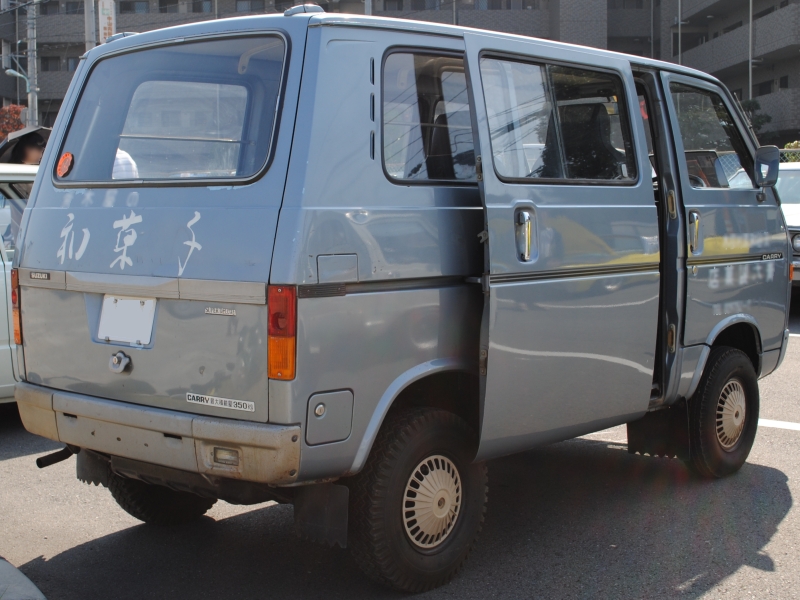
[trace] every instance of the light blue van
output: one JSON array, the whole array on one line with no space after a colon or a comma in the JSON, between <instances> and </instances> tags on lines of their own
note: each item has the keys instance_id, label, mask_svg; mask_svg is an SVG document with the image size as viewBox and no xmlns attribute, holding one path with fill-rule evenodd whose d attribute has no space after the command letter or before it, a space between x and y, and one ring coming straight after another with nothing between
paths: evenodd
<instances>
[{"instance_id":1,"label":"light blue van","mask_svg":"<svg viewBox=\"0 0 800 600\"><path fill-rule=\"evenodd\" d=\"M298 532L312 539L348 547L370 578L409 592L429 589L451 580L468 555L483 524L487 495L486 460L627 423L630 452L677 457L702 476L721 477L741 468L757 434L760 378L776 370L786 352L791 253L784 221L772 188L779 172L777 148L760 148L730 92L710 76L672 64L548 41L428 23L330 14L308 5L282 15L218 20L117 38L85 55L64 101L24 216L14 275L21 382L15 393L27 430L67 445L42 466L76 454L79 479L107 486L122 508L145 522L168 523L200 517L219 499L244 505L274 500L293 504Z\"/></svg>"}]
</instances>

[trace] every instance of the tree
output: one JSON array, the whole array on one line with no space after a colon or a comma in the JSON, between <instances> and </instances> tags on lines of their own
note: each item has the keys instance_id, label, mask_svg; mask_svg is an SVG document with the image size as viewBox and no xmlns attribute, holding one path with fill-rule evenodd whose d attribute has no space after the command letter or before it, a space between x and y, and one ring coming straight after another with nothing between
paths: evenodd
<instances>
[{"instance_id":1,"label":"tree","mask_svg":"<svg viewBox=\"0 0 800 600\"><path fill-rule=\"evenodd\" d=\"M784 147L785 150L790 150L790 152L784 152L782 157L783 161L788 162L800 162L800 140L798 140L793 142L787 143Z\"/></svg>"},{"instance_id":2,"label":"tree","mask_svg":"<svg viewBox=\"0 0 800 600\"><path fill-rule=\"evenodd\" d=\"M21 119L21 114L25 106L12 104L8 106L0 108L0 138L4 139L11 133L19 130L25 127L25 126Z\"/></svg>"},{"instance_id":3,"label":"tree","mask_svg":"<svg viewBox=\"0 0 800 600\"><path fill-rule=\"evenodd\" d=\"M760 104L756 99L753 99L741 101L741 106L749 120L754 131L758 133L762 127L772 121L772 116L765 114L758 114L761 109Z\"/></svg>"}]
</instances>

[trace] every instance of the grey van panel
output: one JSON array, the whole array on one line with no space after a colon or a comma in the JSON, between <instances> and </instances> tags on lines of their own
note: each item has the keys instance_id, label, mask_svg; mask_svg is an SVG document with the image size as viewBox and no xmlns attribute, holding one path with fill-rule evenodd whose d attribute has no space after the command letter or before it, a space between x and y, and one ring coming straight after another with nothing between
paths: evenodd
<instances>
[{"instance_id":1,"label":"grey van panel","mask_svg":"<svg viewBox=\"0 0 800 600\"><path fill-rule=\"evenodd\" d=\"M579 49L554 48L537 40L512 39L505 36L465 32L465 41L484 171L482 190L486 207L486 227L489 234L489 307L481 343L489 346L479 459L490 458L587 432L610 423L634 419L647 410L652 384L658 322L659 277L658 224L642 121L631 117L639 178L632 186L598 182L591 185L504 182L495 171L479 63L482 53L514 57L533 62L561 61L587 68L615 71L625 84L628 114L635 117L639 108L629 62L622 58L601 57ZM531 261L520 261L514 225L519 208L529 208L536 232ZM617 240L638 239L639 249L632 251Z\"/></svg>"},{"instance_id":2,"label":"grey van panel","mask_svg":"<svg viewBox=\"0 0 800 600\"><path fill-rule=\"evenodd\" d=\"M157 301L153 340L148 347L140 348L103 342L96 337L103 295L99 294L28 288L23 288L22 317L24 325L24 347L28 382L78 393L180 411L264 422L268 419L267 385L266 305L215 303L210 306L235 310L235 316L205 315L206 302L163 299ZM188 392L230 399L255 402L255 413L188 403L186 396ZM131 358L133 367L130 373L115 374L108 367L110 356L121 350Z\"/></svg>"}]
</instances>

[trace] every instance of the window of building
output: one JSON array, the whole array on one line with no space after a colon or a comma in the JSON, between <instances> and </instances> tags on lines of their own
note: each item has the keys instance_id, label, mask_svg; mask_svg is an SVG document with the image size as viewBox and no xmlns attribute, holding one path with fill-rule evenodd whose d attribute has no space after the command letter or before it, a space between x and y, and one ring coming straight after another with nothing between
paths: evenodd
<instances>
[{"instance_id":1,"label":"window of building","mask_svg":"<svg viewBox=\"0 0 800 600\"><path fill-rule=\"evenodd\" d=\"M712 37L714 38L712 39L716 39L719 35L719 32L714 32Z\"/></svg>"},{"instance_id":2,"label":"window of building","mask_svg":"<svg viewBox=\"0 0 800 600\"><path fill-rule=\"evenodd\" d=\"M775 6L771 6L766 9L765 9L753 14L753 20L756 20L766 16L770 14L775 11Z\"/></svg>"},{"instance_id":3,"label":"window of building","mask_svg":"<svg viewBox=\"0 0 800 600\"><path fill-rule=\"evenodd\" d=\"M533 64L483 57L480 64L495 169L500 176L511 179L576 180L630 182L636 179L636 164L625 100L625 93L621 78L608 73L560 66Z\"/></svg>"},{"instance_id":4,"label":"window of building","mask_svg":"<svg viewBox=\"0 0 800 600\"><path fill-rule=\"evenodd\" d=\"M212 0L196 0L192 2L192 12L197 13L212 13Z\"/></svg>"},{"instance_id":5,"label":"window of building","mask_svg":"<svg viewBox=\"0 0 800 600\"><path fill-rule=\"evenodd\" d=\"M476 175L472 128L463 58L456 57L399 52L389 55L385 61L383 79L383 161L387 173L392 179L422 181L437 180L476 181Z\"/></svg>"},{"instance_id":6,"label":"window of building","mask_svg":"<svg viewBox=\"0 0 800 600\"><path fill-rule=\"evenodd\" d=\"M737 22L727 27L723 28L722 33L725 34L730 32L741 27L742 27L743 23L742 20Z\"/></svg>"},{"instance_id":7,"label":"window of building","mask_svg":"<svg viewBox=\"0 0 800 600\"><path fill-rule=\"evenodd\" d=\"M385 0L385 11L403 11L403 0Z\"/></svg>"},{"instance_id":8,"label":"window of building","mask_svg":"<svg viewBox=\"0 0 800 600\"><path fill-rule=\"evenodd\" d=\"M178 0L159 0L159 13L178 13Z\"/></svg>"},{"instance_id":9,"label":"window of building","mask_svg":"<svg viewBox=\"0 0 800 600\"><path fill-rule=\"evenodd\" d=\"M779 7L782 8L784 8L788 6L789 4L789 0L782 0L780 3Z\"/></svg>"},{"instance_id":10,"label":"window of building","mask_svg":"<svg viewBox=\"0 0 800 600\"><path fill-rule=\"evenodd\" d=\"M784 76L780 77L779 82L779 88L782 89L788 89L789 87L789 78L787 74L786 76Z\"/></svg>"},{"instance_id":11,"label":"window of building","mask_svg":"<svg viewBox=\"0 0 800 600\"><path fill-rule=\"evenodd\" d=\"M44 56L40 58L41 64L41 70L50 72L51 71L60 71L60 57L46 57Z\"/></svg>"},{"instance_id":12,"label":"window of building","mask_svg":"<svg viewBox=\"0 0 800 600\"><path fill-rule=\"evenodd\" d=\"M643 0L608 0L608 9L643 9Z\"/></svg>"},{"instance_id":13,"label":"window of building","mask_svg":"<svg viewBox=\"0 0 800 600\"><path fill-rule=\"evenodd\" d=\"M43 2L39 4L40 15L54 15L59 14L59 2L56 0L52 0L48 2Z\"/></svg>"},{"instance_id":14,"label":"window of building","mask_svg":"<svg viewBox=\"0 0 800 600\"><path fill-rule=\"evenodd\" d=\"M149 2L146 0L128 0L119 2L119 14L143 14L149 12Z\"/></svg>"},{"instance_id":15,"label":"window of building","mask_svg":"<svg viewBox=\"0 0 800 600\"><path fill-rule=\"evenodd\" d=\"M57 111L42 111L41 116L40 125L47 127L53 127L58 113Z\"/></svg>"},{"instance_id":16,"label":"window of building","mask_svg":"<svg viewBox=\"0 0 800 600\"><path fill-rule=\"evenodd\" d=\"M236 12L263 12L265 9L265 0L236 0Z\"/></svg>"},{"instance_id":17,"label":"window of building","mask_svg":"<svg viewBox=\"0 0 800 600\"><path fill-rule=\"evenodd\" d=\"M682 84L672 83L670 87L683 143L687 170L692 187L701 188L726 188L737 187L753 189L751 175L753 166L751 157L734 121L719 94L712 91L696 88Z\"/></svg>"},{"instance_id":18,"label":"window of building","mask_svg":"<svg viewBox=\"0 0 800 600\"><path fill-rule=\"evenodd\" d=\"M773 80L769 80L755 85L753 88L753 96L756 97L771 94L773 90Z\"/></svg>"},{"instance_id":19,"label":"window of building","mask_svg":"<svg viewBox=\"0 0 800 600\"><path fill-rule=\"evenodd\" d=\"M80 61L80 57L68 57L67 60L67 70L71 72L74 72L77 68Z\"/></svg>"},{"instance_id":20,"label":"window of building","mask_svg":"<svg viewBox=\"0 0 800 600\"><path fill-rule=\"evenodd\" d=\"M84 1L67 1L65 7L65 13L75 15L79 14L82 15L84 14Z\"/></svg>"}]
</instances>

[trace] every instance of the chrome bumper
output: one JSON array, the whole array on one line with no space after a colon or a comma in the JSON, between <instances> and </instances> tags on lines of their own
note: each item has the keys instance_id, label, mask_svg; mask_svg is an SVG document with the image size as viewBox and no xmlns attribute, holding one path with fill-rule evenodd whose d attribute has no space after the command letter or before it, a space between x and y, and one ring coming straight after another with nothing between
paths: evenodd
<instances>
[{"instance_id":1,"label":"chrome bumper","mask_svg":"<svg viewBox=\"0 0 800 600\"><path fill-rule=\"evenodd\" d=\"M53 440L107 454L198 473L269 484L290 484L297 479L300 461L300 427L263 424L205 417L53 390L25 383L17 383L15 395L22 421L28 431ZM214 460L214 447L237 450L239 465L221 464Z\"/></svg>"}]
</instances>

